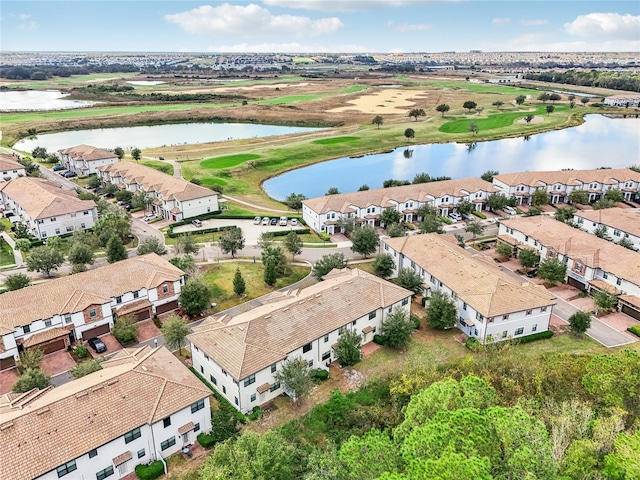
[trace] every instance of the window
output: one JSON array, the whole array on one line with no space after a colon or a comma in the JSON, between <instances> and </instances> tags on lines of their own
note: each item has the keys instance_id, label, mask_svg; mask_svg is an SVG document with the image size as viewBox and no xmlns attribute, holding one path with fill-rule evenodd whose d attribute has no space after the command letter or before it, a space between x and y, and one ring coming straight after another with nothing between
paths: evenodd
<instances>
[{"instance_id":1,"label":"window","mask_svg":"<svg viewBox=\"0 0 640 480\"><path fill-rule=\"evenodd\" d=\"M223 394L226 394L226 386L223 385Z\"/></svg>"},{"instance_id":2,"label":"window","mask_svg":"<svg viewBox=\"0 0 640 480\"><path fill-rule=\"evenodd\" d=\"M378 312L374 311L369 314L369 320L376 318L377 313Z\"/></svg>"},{"instance_id":3,"label":"window","mask_svg":"<svg viewBox=\"0 0 640 480\"><path fill-rule=\"evenodd\" d=\"M408 304L409 300L408 298L404 298L401 303L402 306L406 306Z\"/></svg>"},{"instance_id":4,"label":"window","mask_svg":"<svg viewBox=\"0 0 640 480\"><path fill-rule=\"evenodd\" d=\"M494 317L489 317L487 321L488 324L489 322L489 324L494 322Z\"/></svg>"},{"instance_id":5,"label":"window","mask_svg":"<svg viewBox=\"0 0 640 480\"><path fill-rule=\"evenodd\" d=\"M198 432L200 429L200 425L201 424L197 423L195 424L194 425L194 432Z\"/></svg>"},{"instance_id":6,"label":"window","mask_svg":"<svg viewBox=\"0 0 640 480\"><path fill-rule=\"evenodd\" d=\"M357 324L357 320L355 320L352 322L352 326L355 326Z\"/></svg>"},{"instance_id":7,"label":"window","mask_svg":"<svg viewBox=\"0 0 640 480\"><path fill-rule=\"evenodd\" d=\"M139 459L145 456L146 452L145 449L142 449L137 452L137 458Z\"/></svg>"},{"instance_id":8,"label":"window","mask_svg":"<svg viewBox=\"0 0 640 480\"><path fill-rule=\"evenodd\" d=\"M200 367L201 373L204 373L204 369L202 365Z\"/></svg>"},{"instance_id":9,"label":"window","mask_svg":"<svg viewBox=\"0 0 640 480\"><path fill-rule=\"evenodd\" d=\"M29 333L30 331L30 325L26 325L24 326L23 327L23 332L25 333Z\"/></svg>"},{"instance_id":10,"label":"window","mask_svg":"<svg viewBox=\"0 0 640 480\"><path fill-rule=\"evenodd\" d=\"M466 302L463 302L463 310L465 311L467 310L467 306Z\"/></svg>"},{"instance_id":11,"label":"window","mask_svg":"<svg viewBox=\"0 0 640 480\"><path fill-rule=\"evenodd\" d=\"M256 394L252 394L250 397L250 402L255 402L256 400Z\"/></svg>"},{"instance_id":12,"label":"window","mask_svg":"<svg viewBox=\"0 0 640 480\"><path fill-rule=\"evenodd\" d=\"M456 292L452 292L451 297L452 295L452 299L455 299L453 300L457 299L457 294Z\"/></svg>"},{"instance_id":13,"label":"window","mask_svg":"<svg viewBox=\"0 0 640 480\"><path fill-rule=\"evenodd\" d=\"M305 353L311 350L312 348L312 343L309 343L303 346L303 353Z\"/></svg>"},{"instance_id":14,"label":"window","mask_svg":"<svg viewBox=\"0 0 640 480\"><path fill-rule=\"evenodd\" d=\"M280 383L278 382L274 382L270 387L270 392L273 392L279 389L280 387Z\"/></svg>"},{"instance_id":15,"label":"window","mask_svg":"<svg viewBox=\"0 0 640 480\"><path fill-rule=\"evenodd\" d=\"M103 480L108 477L114 474L114 470L112 465L96 473L96 479L99 480Z\"/></svg>"},{"instance_id":16,"label":"window","mask_svg":"<svg viewBox=\"0 0 640 480\"><path fill-rule=\"evenodd\" d=\"M330 357L330 352L327 352L323 353L322 357L322 361L325 361L329 359Z\"/></svg>"},{"instance_id":17,"label":"window","mask_svg":"<svg viewBox=\"0 0 640 480\"><path fill-rule=\"evenodd\" d=\"M59 235L61 232L59 228L56 228L55 231L56 235Z\"/></svg>"},{"instance_id":18,"label":"window","mask_svg":"<svg viewBox=\"0 0 640 480\"><path fill-rule=\"evenodd\" d=\"M116 299L116 303L118 304L122 303L122 296L117 296Z\"/></svg>"},{"instance_id":19,"label":"window","mask_svg":"<svg viewBox=\"0 0 640 480\"><path fill-rule=\"evenodd\" d=\"M75 460L71 460L73 461L68 462L61 466L56 469L58 477L59 478L60 478L76 470L77 468Z\"/></svg>"},{"instance_id":20,"label":"window","mask_svg":"<svg viewBox=\"0 0 640 480\"><path fill-rule=\"evenodd\" d=\"M92 458L98 455L97 449L93 449L88 452L89 459L90 458Z\"/></svg>"},{"instance_id":21,"label":"window","mask_svg":"<svg viewBox=\"0 0 640 480\"><path fill-rule=\"evenodd\" d=\"M515 330L514 335L522 335L524 331L524 327L520 327Z\"/></svg>"},{"instance_id":22,"label":"window","mask_svg":"<svg viewBox=\"0 0 640 480\"><path fill-rule=\"evenodd\" d=\"M536 332L537 330L537 324L534 324L531 329L532 332Z\"/></svg>"},{"instance_id":23,"label":"window","mask_svg":"<svg viewBox=\"0 0 640 480\"><path fill-rule=\"evenodd\" d=\"M346 330L347 328L346 326L342 326L339 328L338 335L342 335Z\"/></svg>"},{"instance_id":24,"label":"window","mask_svg":"<svg viewBox=\"0 0 640 480\"><path fill-rule=\"evenodd\" d=\"M163 293L168 293L169 289L168 285L166 284L164 284L163 287Z\"/></svg>"},{"instance_id":25,"label":"window","mask_svg":"<svg viewBox=\"0 0 640 480\"><path fill-rule=\"evenodd\" d=\"M614 236L621 236L621 232L618 230L614 230Z\"/></svg>"},{"instance_id":26,"label":"window","mask_svg":"<svg viewBox=\"0 0 640 480\"><path fill-rule=\"evenodd\" d=\"M50 220L52 223L56 221L56 217L51 217L51 220Z\"/></svg>"},{"instance_id":27,"label":"window","mask_svg":"<svg viewBox=\"0 0 640 480\"><path fill-rule=\"evenodd\" d=\"M49 319L47 320L45 320L44 325L45 323L45 327L50 327L52 325L52 321Z\"/></svg>"},{"instance_id":28,"label":"window","mask_svg":"<svg viewBox=\"0 0 640 480\"><path fill-rule=\"evenodd\" d=\"M483 315L482 315L478 312L476 312L476 320L483 321L484 319Z\"/></svg>"},{"instance_id":29,"label":"window","mask_svg":"<svg viewBox=\"0 0 640 480\"><path fill-rule=\"evenodd\" d=\"M237 396L235 397L234 398L235 405L239 405L238 397Z\"/></svg>"},{"instance_id":30,"label":"window","mask_svg":"<svg viewBox=\"0 0 640 480\"><path fill-rule=\"evenodd\" d=\"M506 315L503 315L502 319L504 320L502 321L507 320L509 319L509 314L505 314Z\"/></svg>"},{"instance_id":31,"label":"window","mask_svg":"<svg viewBox=\"0 0 640 480\"><path fill-rule=\"evenodd\" d=\"M541 312L546 312L547 310L547 306L543 306L542 308L541 306Z\"/></svg>"},{"instance_id":32,"label":"window","mask_svg":"<svg viewBox=\"0 0 640 480\"><path fill-rule=\"evenodd\" d=\"M210 378L211 382L215 385L217 385L217 379L210 374Z\"/></svg>"},{"instance_id":33,"label":"window","mask_svg":"<svg viewBox=\"0 0 640 480\"><path fill-rule=\"evenodd\" d=\"M81 223L81 228L83 229L87 228L86 227L85 223Z\"/></svg>"},{"instance_id":34,"label":"window","mask_svg":"<svg viewBox=\"0 0 640 480\"><path fill-rule=\"evenodd\" d=\"M67 226L66 228L66 232L72 232L74 228L72 227L74 226Z\"/></svg>"},{"instance_id":35,"label":"window","mask_svg":"<svg viewBox=\"0 0 640 480\"><path fill-rule=\"evenodd\" d=\"M308 366L309 368L313 368L314 362L313 360L309 360L308 362Z\"/></svg>"},{"instance_id":36,"label":"window","mask_svg":"<svg viewBox=\"0 0 640 480\"><path fill-rule=\"evenodd\" d=\"M532 314L532 310L530 309L526 311L526 315L530 315Z\"/></svg>"},{"instance_id":37,"label":"window","mask_svg":"<svg viewBox=\"0 0 640 480\"><path fill-rule=\"evenodd\" d=\"M246 387L250 385L251 384L255 383L256 380L255 375L256 374L252 374L244 380L244 387Z\"/></svg>"},{"instance_id":38,"label":"window","mask_svg":"<svg viewBox=\"0 0 640 480\"><path fill-rule=\"evenodd\" d=\"M324 343L327 343L329 340L329 335L325 335L324 338ZM274 366L272 366L272 374L275 370L274 369Z\"/></svg>"},{"instance_id":39,"label":"window","mask_svg":"<svg viewBox=\"0 0 640 480\"><path fill-rule=\"evenodd\" d=\"M133 298L135 299L139 298L139 291L134 291L133 294Z\"/></svg>"},{"instance_id":40,"label":"window","mask_svg":"<svg viewBox=\"0 0 640 480\"><path fill-rule=\"evenodd\" d=\"M89 315L91 317L95 317L97 316L97 312L95 308L91 309L90 308Z\"/></svg>"},{"instance_id":41,"label":"window","mask_svg":"<svg viewBox=\"0 0 640 480\"><path fill-rule=\"evenodd\" d=\"M435 279L433 275L430 275L430 282L434 284L435 284Z\"/></svg>"},{"instance_id":42,"label":"window","mask_svg":"<svg viewBox=\"0 0 640 480\"><path fill-rule=\"evenodd\" d=\"M622 282L620 278L619 277L616 281L616 283L619 287L620 286Z\"/></svg>"},{"instance_id":43,"label":"window","mask_svg":"<svg viewBox=\"0 0 640 480\"><path fill-rule=\"evenodd\" d=\"M275 373L277 370L277 363L276 365L275 363L271 365L271 373Z\"/></svg>"},{"instance_id":44,"label":"window","mask_svg":"<svg viewBox=\"0 0 640 480\"><path fill-rule=\"evenodd\" d=\"M88 215L89 213L89 211L83 211L83 215Z\"/></svg>"},{"instance_id":45,"label":"window","mask_svg":"<svg viewBox=\"0 0 640 480\"><path fill-rule=\"evenodd\" d=\"M199 400L199 401L192 404L191 407L191 412L192 414L204 408L205 405L204 400Z\"/></svg>"},{"instance_id":46,"label":"window","mask_svg":"<svg viewBox=\"0 0 640 480\"><path fill-rule=\"evenodd\" d=\"M608 273L604 272L603 274L603 278L606 279L608 279Z\"/></svg>"},{"instance_id":47,"label":"window","mask_svg":"<svg viewBox=\"0 0 640 480\"><path fill-rule=\"evenodd\" d=\"M161 445L161 450L163 451L169 448L174 445L175 445L176 441L175 440L175 436L174 436L170 438L162 442L161 441L160 447Z\"/></svg>"},{"instance_id":48,"label":"window","mask_svg":"<svg viewBox=\"0 0 640 480\"><path fill-rule=\"evenodd\" d=\"M129 432L124 435L125 443L129 443L135 440L136 439L141 437L141 432L140 428L137 428Z\"/></svg>"}]
</instances>

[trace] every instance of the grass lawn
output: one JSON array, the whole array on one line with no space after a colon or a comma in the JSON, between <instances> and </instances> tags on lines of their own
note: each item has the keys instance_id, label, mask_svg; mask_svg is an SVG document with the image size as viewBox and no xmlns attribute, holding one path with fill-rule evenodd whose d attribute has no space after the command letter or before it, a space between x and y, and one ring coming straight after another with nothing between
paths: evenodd
<instances>
[{"instance_id":1,"label":"grass lawn","mask_svg":"<svg viewBox=\"0 0 640 480\"><path fill-rule=\"evenodd\" d=\"M279 278L274 288L265 286L263 276L263 267L261 263L238 261L231 261L202 267L203 279L213 292L213 299L218 305L217 309L220 311L258 297L301 280L309 274L311 268L299 266L288 266L289 276ZM246 284L245 297L237 298L233 291L233 278L237 269L239 267Z\"/></svg>"},{"instance_id":2,"label":"grass lawn","mask_svg":"<svg viewBox=\"0 0 640 480\"><path fill-rule=\"evenodd\" d=\"M200 166L205 168L216 169L222 169L227 168L234 167L246 161L261 159L260 155L246 153L244 154L230 155L208 159L200 162Z\"/></svg>"},{"instance_id":3,"label":"grass lawn","mask_svg":"<svg viewBox=\"0 0 640 480\"><path fill-rule=\"evenodd\" d=\"M4 240L5 239L0 238L0 266L10 265L14 264L14 257L13 252L11 248Z\"/></svg>"},{"instance_id":4,"label":"grass lawn","mask_svg":"<svg viewBox=\"0 0 640 480\"><path fill-rule=\"evenodd\" d=\"M146 166L157 170L172 176L174 172L174 168L172 164L166 162L153 160L139 160L141 164Z\"/></svg>"},{"instance_id":5,"label":"grass lawn","mask_svg":"<svg viewBox=\"0 0 640 480\"><path fill-rule=\"evenodd\" d=\"M342 93L357 93L365 90L369 88L368 86L364 85L353 85L342 90Z\"/></svg>"},{"instance_id":6,"label":"grass lawn","mask_svg":"<svg viewBox=\"0 0 640 480\"><path fill-rule=\"evenodd\" d=\"M447 122L439 128L439 131L446 133L468 133L470 122L475 122L478 127L479 131L483 132L489 130L507 127L512 125L515 121L528 115L542 115L547 116L546 111L546 106L537 106L534 111L525 111L505 113L500 113L489 115L488 118L474 118L474 114L467 118ZM562 104L555 107L554 113L566 111L570 108ZM528 124L533 126L536 124Z\"/></svg>"},{"instance_id":7,"label":"grass lawn","mask_svg":"<svg viewBox=\"0 0 640 480\"><path fill-rule=\"evenodd\" d=\"M316 140L312 142L320 145L331 145L341 143L351 142L356 141L360 139L359 137L344 136L342 137L336 137L324 139Z\"/></svg>"}]
</instances>

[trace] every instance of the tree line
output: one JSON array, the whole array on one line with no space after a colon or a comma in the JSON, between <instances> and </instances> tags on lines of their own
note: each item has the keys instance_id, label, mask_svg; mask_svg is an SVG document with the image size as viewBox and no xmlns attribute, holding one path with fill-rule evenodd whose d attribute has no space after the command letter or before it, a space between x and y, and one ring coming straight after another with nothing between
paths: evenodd
<instances>
[{"instance_id":1,"label":"tree line","mask_svg":"<svg viewBox=\"0 0 640 480\"><path fill-rule=\"evenodd\" d=\"M555 71L550 71L538 73L529 73L524 75L524 79L556 83L568 84L580 86L588 86L630 91L640 92L640 75L634 73L620 72L605 72L593 70L589 71L579 71L571 69L563 72Z\"/></svg>"}]
</instances>

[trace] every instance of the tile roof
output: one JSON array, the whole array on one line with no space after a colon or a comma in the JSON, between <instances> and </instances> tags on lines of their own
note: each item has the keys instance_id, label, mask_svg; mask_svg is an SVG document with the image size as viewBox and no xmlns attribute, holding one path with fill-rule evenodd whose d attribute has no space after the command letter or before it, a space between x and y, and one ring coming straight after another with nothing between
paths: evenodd
<instances>
[{"instance_id":1,"label":"tile roof","mask_svg":"<svg viewBox=\"0 0 640 480\"><path fill-rule=\"evenodd\" d=\"M571 186L576 186L587 185L591 182L597 182L605 184L617 184L625 181L632 180L636 182L640 182L640 173L627 169L597 169L595 170L573 170L551 171L532 171L503 174L494 176L495 179L512 186L523 184L528 186L537 187L559 183Z\"/></svg>"},{"instance_id":2,"label":"tile roof","mask_svg":"<svg viewBox=\"0 0 640 480\"><path fill-rule=\"evenodd\" d=\"M404 255L455 292L459 298L486 317L491 317L555 304L555 297L542 288L527 282L520 282L505 273L501 269L478 254L472 254L458 247L453 238L449 236L433 234L421 234L404 237L383 239L390 247Z\"/></svg>"},{"instance_id":3,"label":"tile roof","mask_svg":"<svg viewBox=\"0 0 640 480\"><path fill-rule=\"evenodd\" d=\"M0 191L16 203L34 220L93 209L97 206L93 200L79 200L75 192L65 191L59 186L43 179L31 177L20 177L0 184Z\"/></svg>"},{"instance_id":4,"label":"tile roof","mask_svg":"<svg viewBox=\"0 0 640 480\"><path fill-rule=\"evenodd\" d=\"M603 224L630 234L640 237L640 209L617 208L609 208L605 209L577 211L574 215L596 223Z\"/></svg>"},{"instance_id":5,"label":"tile roof","mask_svg":"<svg viewBox=\"0 0 640 480\"><path fill-rule=\"evenodd\" d=\"M352 204L362 209L372 205L387 207L392 205L391 200L401 203L411 200L422 202L428 201L445 196L463 197L479 191L494 192L498 190L490 183L478 178L466 178L449 180L377 189L325 196L304 200L303 203L317 213L325 213L331 211L348 213Z\"/></svg>"},{"instance_id":6,"label":"tile roof","mask_svg":"<svg viewBox=\"0 0 640 480\"><path fill-rule=\"evenodd\" d=\"M40 332L36 333L25 340L23 344L24 347L29 347L52 340L58 338L64 337L69 335L69 330L62 328L53 328Z\"/></svg>"},{"instance_id":7,"label":"tile roof","mask_svg":"<svg viewBox=\"0 0 640 480\"><path fill-rule=\"evenodd\" d=\"M39 476L61 465L111 441L142 425L154 423L189 406L194 403L209 396L211 392L164 347L148 349L146 354L139 359L132 355L128 363L114 365L104 362L102 370L47 391L31 400L12 407L7 400L0 404L0 430L2 434L2 447L0 457L3 478L15 480L28 480Z\"/></svg>"},{"instance_id":8,"label":"tile roof","mask_svg":"<svg viewBox=\"0 0 640 480\"><path fill-rule=\"evenodd\" d=\"M106 150L83 144L65 149L58 150L59 153L67 155L74 160L94 161L106 159L117 158L117 156L112 152Z\"/></svg>"},{"instance_id":9,"label":"tile roof","mask_svg":"<svg viewBox=\"0 0 640 480\"><path fill-rule=\"evenodd\" d=\"M156 191L162 194L163 198L168 199L176 198L179 201L183 201L217 195L217 193L207 188L199 186L187 181L180 179L143 165L132 162L118 162L110 165L98 167L98 171L106 172L112 177L123 177L127 184L136 183L141 186L145 192Z\"/></svg>"},{"instance_id":10,"label":"tile roof","mask_svg":"<svg viewBox=\"0 0 640 480\"><path fill-rule=\"evenodd\" d=\"M0 153L0 172L4 171L25 169L25 167L19 163L13 155L4 154Z\"/></svg>"},{"instance_id":11,"label":"tile roof","mask_svg":"<svg viewBox=\"0 0 640 480\"><path fill-rule=\"evenodd\" d=\"M187 337L238 381L284 359L291 352L377 309L392 305L411 295L410 291L357 269L345 270L329 273L323 281L303 289L283 294L279 299L234 316L209 317L200 325L193 328L193 333Z\"/></svg>"},{"instance_id":12,"label":"tile roof","mask_svg":"<svg viewBox=\"0 0 640 480\"><path fill-rule=\"evenodd\" d=\"M518 231L539 241L542 245L592 268L599 268L616 276L627 280L640 286L640 255L633 251L570 226L545 215L539 215L530 217L522 217L501 221L504 226Z\"/></svg>"},{"instance_id":13,"label":"tile roof","mask_svg":"<svg viewBox=\"0 0 640 480\"><path fill-rule=\"evenodd\" d=\"M12 331L18 326L28 325L37 320L50 318L54 316L81 311L91 305L108 303L111 298L144 288L148 289L156 287L165 281L176 281L184 275L182 271L154 253L125 260L107 266L29 286L25 288L5 293L0 296L0 329L3 327ZM37 308L25 308L33 303L37 298Z\"/></svg>"}]
</instances>

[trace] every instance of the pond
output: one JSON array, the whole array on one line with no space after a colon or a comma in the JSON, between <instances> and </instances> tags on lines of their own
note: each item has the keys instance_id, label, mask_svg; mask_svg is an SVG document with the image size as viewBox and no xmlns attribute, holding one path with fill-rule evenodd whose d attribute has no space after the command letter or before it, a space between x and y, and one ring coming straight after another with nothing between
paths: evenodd
<instances>
[{"instance_id":1,"label":"pond","mask_svg":"<svg viewBox=\"0 0 640 480\"><path fill-rule=\"evenodd\" d=\"M0 91L0 111L8 112L11 111L43 111L81 108L94 105L96 102L64 99L69 95L56 90L29 90L25 91Z\"/></svg>"},{"instance_id":2,"label":"pond","mask_svg":"<svg viewBox=\"0 0 640 480\"><path fill-rule=\"evenodd\" d=\"M623 168L640 163L640 118L614 119L599 115L589 115L585 123L577 127L554 131L531 136L468 144L453 143L418 145L397 149L390 153L377 154L356 158L345 157L290 171L264 182L263 187L267 194L273 198L282 200L292 193L301 193L310 198L324 195L330 187L337 187L341 194L357 190L365 183L372 189L381 187L386 179L412 180L417 173L426 172L432 177L447 176L454 178L478 177L488 170L495 170L504 173L566 169L593 169L603 166L614 168Z\"/></svg>"},{"instance_id":3,"label":"pond","mask_svg":"<svg viewBox=\"0 0 640 480\"><path fill-rule=\"evenodd\" d=\"M100 148L112 149L119 146L128 149L136 147L140 149L187 144L196 144L210 142L273 136L319 130L315 128L292 127L235 123L215 123L192 123L82 130L40 135L33 139L24 139L15 144L14 148L26 152L30 152L38 146L44 147L51 152L78 145L85 144Z\"/></svg>"}]
</instances>

